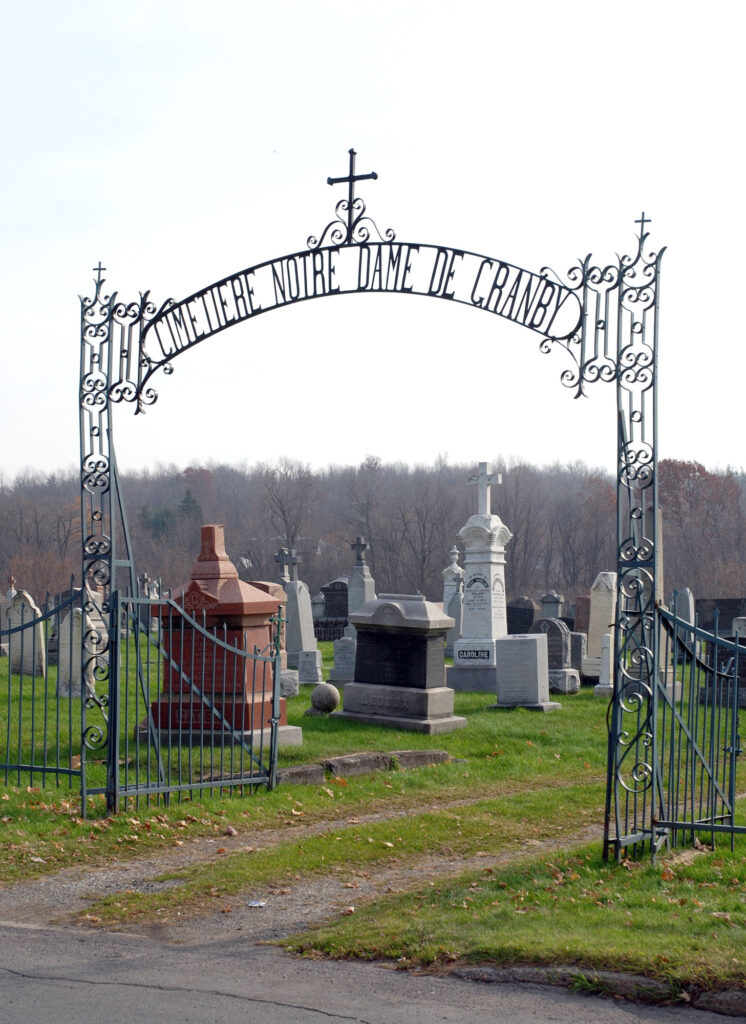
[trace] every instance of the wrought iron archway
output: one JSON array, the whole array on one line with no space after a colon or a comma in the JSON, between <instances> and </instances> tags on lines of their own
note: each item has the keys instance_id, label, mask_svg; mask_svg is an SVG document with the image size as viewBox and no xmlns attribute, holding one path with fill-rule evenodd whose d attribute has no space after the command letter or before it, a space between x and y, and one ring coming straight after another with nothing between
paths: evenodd
<instances>
[{"instance_id":1,"label":"wrought iron archway","mask_svg":"<svg viewBox=\"0 0 746 1024\"><path fill-rule=\"evenodd\" d=\"M615 639L615 693L611 704L605 847L619 853L627 843L656 839L651 799L647 798L655 782L651 756L658 657L655 623L656 584L657 450L656 390L660 267L663 251L647 251L649 219L642 213L634 251L602 266L586 255L562 277L547 267L533 273L503 260L452 247L397 241L391 228L381 234L355 191L356 183L378 175L355 173L355 151L350 149L348 175L327 180L330 185L347 184L347 197L336 204L335 217L318 237L310 236L306 249L252 266L214 283L181 300L168 299L158 306L146 291L130 302L104 290L103 267L98 263L93 296L81 299L80 447L84 583L102 592L105 611L111 611L119 573L127 573L134 592L134 565L117 475L112 432L112 405L132 402L137 414L158 398L151 381L158 369L170 374L176 356L235 324L299 301L349 293L400 292L456 301L519 323L540 336L541 352L561 348L569 361L560 379L579 398L596 381L616 383L618 423L617 480L617 605ZM88 636L83 661L103 679L107 674L109 636ZM103 724L90 736L90 745L106 745L106 701L99 701ZM116 545L117 527L122 532L123 550L120 558Z\"/></svg>"}]
</instances>

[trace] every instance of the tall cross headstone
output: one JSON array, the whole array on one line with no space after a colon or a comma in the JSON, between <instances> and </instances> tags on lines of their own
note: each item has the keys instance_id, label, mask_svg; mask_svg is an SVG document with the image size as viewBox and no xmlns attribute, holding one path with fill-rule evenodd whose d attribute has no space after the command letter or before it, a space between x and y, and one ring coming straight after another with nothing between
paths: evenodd
<instances>
[{"instance_id":1,"label":"tall cross headstone","mask_svg":"<svg viewBox=\"0 0 746 1024\"><path fill-rule=\"evenodd\" d=\"M366 563L365 551L367 550L368 545L364 537L358 536L355 542L350 544L350 547L356 552L356 565L361 565Z\"/></svg>"},{"instance_id":2,"label":"tall cross headstone","mask_svg":"<svg viewBox=\"0 0 746 1024\"><path fill-rule=\"evenodd\" d=\"M471 516L458 535L465 552L461 636L453 645L454 665L447 671L448 686L458 690L490 692L497 693L496 639L507 634L507 616L505 586L505 546L513 536L500 518L490 512L490 487L501 482L500 474L488 474L486 462L480 462L478 474L469 478L469 484L478 487L478 512Z\"/></svg>"},{"instance_id":3,"label":"tall cross headstone","mask_svg":"<svg viewBox=\"0 0 746 1024\"><path fill-rule=\"evenodd\" d=\"M478 487L478 515L491 515L491 485L502 485L502 475L498 473L487 474L487 462L480 462L478 473L469 477L468 481L469 485Z\"/></svg>"},{"instance_id":4,"label":"tall cross headstone","mask_svg":"<svg viewBox=\"0 0 746 1024\"><path fill-rule=\"evenodd\" d=\"M279 578L282 583L286 582L290 580L289 567L292 565L290 553L286 547L281 547L275 555L274 560L279 567Z\"/></svg>"}]
</instances>

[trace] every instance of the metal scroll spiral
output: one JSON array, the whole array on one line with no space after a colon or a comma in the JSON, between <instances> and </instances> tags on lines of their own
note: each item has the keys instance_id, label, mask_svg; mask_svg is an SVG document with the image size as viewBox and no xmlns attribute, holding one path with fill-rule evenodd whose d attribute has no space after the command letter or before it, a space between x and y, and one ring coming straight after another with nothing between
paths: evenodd
<instances>
[{"instance_id":1,"label":"metal scroll spiral","mask_svg":"<svg viewBox=\"0 0 746 1024\"><path fill-rule=\"evenodd\" d=\"M575 292L583 310L579 330L564 338L542 338L539 349L547 355L558 344L572 359L572 366L561 374L562 385L575 391L576 398L586 394L586 385L599 381L613 382L618 380L624 389L647 389L653 386L654 354L645 337L646 317L656 304L658 268L664 251L644 253L644 246L649 234L643 231L638 237L635 255L617 255L615 261L602 266L592 264L590 254L568 270L565 280L549 267L542 268L542 274Z\"/></svg>"},{"instance_id":2,"label":"metal scroll spiral","mask_svg":"<svg viewBox=\"0 0 746 1024\"><path fill-rule=\"evenodd\" d=\"M324 244L335 246L365 243L371 239L371 228L382 242L389 242L395 239L395 232L390 227L381 233L373 219L365 214L366 207L363 200L358 197L353 200L351 212L348 199L341 199L335 206L336 218L327 225L319 238L313 235L308 237L307 244L309 250L319 249Z\"/></svg>"}]
</instances>

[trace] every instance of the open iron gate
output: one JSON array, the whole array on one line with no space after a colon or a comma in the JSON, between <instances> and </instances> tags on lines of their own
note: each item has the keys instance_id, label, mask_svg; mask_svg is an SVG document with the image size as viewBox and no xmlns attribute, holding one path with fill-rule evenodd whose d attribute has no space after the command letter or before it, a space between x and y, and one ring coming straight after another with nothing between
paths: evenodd
<instances>
[{"instance_id":1,"label":"open iron gate","mask_svg":"<svg viewBox=\"0 0 746 1024\"><path fill-rule=\"evenodd\" d=\"M170 795L208 790L233 791L276 785L279 708L280 653L277 638L263 651L229 641L227 631L208 627L169 598L149 598L113 592L110 611L105 615L89 592L72 589L40 609L20 607L17 623L0 629L0 642L9 653L0 663L0 689L4 693L0 710L0 776L6 785L79 787L83 816L89 811L88 797L104 796L107 813L116 810L130 799L169 800Z\"/></svg>"},{"instance_id":2,"label":"open iron gate","mask_svg":"<svg viewBox=\"0 0 746 1024\"><path fill-rule=\"evenodd\" d=\"M739 722L739 669L743 671L746 653L737 640L719 635L717 617L713 633L678 618L676 613L660 606L655 609L655 651L643 650L629 656L623 669L618 672L614 696L609 706L609 748L604 856L613 850L617 859L639 852L648 842L653 855L664 846L675 846L684 841L693 842L697 833L708 833L714 846L717 834L733 835L746 832L746 826L735 824L737 756L741 753Z\"/></svg>"}]
</instances>

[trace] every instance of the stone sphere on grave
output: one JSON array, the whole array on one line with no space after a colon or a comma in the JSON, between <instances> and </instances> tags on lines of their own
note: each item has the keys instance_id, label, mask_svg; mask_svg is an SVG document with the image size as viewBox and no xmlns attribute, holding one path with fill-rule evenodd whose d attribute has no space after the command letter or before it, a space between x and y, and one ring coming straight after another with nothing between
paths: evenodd
<instances>
[{"instance_id":1,"label":"stone sphere on grave","mask_svg":"<svg viewBox=\"0 0 746 1024\"><path fill-rule=\"evenodd\" d=\"M339 706L340 700L340 694L338 689L330 683L323 682L316 685L312 691L311 696L311 707L308 712L310 714L329 714L335 710Z\"/></svg>"}]
</instances>

